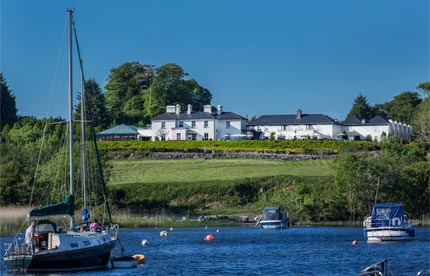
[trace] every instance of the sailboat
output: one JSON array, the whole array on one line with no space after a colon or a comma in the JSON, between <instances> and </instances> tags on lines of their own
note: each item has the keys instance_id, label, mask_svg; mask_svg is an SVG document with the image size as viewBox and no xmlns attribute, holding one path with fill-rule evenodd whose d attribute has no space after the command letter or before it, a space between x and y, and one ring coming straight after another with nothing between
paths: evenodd
<instances>
[{"instance_id":1,"label":"sailboat","mask_svg":"<svg viewBox=\"0 0 430 276\"><path fill-rule=\"evenodd\" d=\"M107 201L106 189L101 168L100 158L97 153L97 143L93 141L96 163L99 170L99 178L102 185L101 189L105 203L104 209L107 213L106 220L102 224L100 229L89 230L89 212L86 206L86 198L79 202L83 202L82 223L76 223L74 218L77 200L75 189L76 181L74 177L74 131L72 85L72 59L73 29L76 38L76 32L74 28L73 11L68 8L69 42L69 118L68 122L69 142L69 191L62 202L47 205L32 209L28 215L28 219L37 223L30 242L25 242L17 236L7 249L3 259L9 272L24 273L37 273L68 272L101 269L108 265L112 251L117 241L119 226L112 223L110 211ZM69 217L69 224L67 230L57 226L55 220L59 218ZM81 78L84 83L83 74L81 61ZM81 113L84 108L81 101ZM77 49L79 54L79 48L76 40ZM94 139L94 129L91 132ZM85 177L82 177L82 182L85 182ZM81 123L85 119L81 117ZM81 155L85 151L81 150ZM82 99L84 94L82 90Z\"/></svg>"}]
</instances>

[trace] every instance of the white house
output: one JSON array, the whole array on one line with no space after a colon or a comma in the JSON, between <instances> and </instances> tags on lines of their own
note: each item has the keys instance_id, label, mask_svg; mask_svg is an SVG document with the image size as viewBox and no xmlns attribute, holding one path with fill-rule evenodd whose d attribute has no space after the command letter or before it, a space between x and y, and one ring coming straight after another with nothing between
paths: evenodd
<instances>
[{"instance_id":1,"label":"white house","mask_svg":"<svg viewBox=\"0 0 430 276\"><path fill-rule=\"evenodd\" d=\"M170 105L166 106L166 112L151 119L151 136L153 141L158 140L224 140L237 139L246 136L247 119L233 112L224 112L221 105L216 106L216 112L211 105L205 105L203 111L198 111L194 112L191 105L188 105L186 112L181 112L181 107L178 103L177 105Z\"/></svg>"},{"instance_id":2,"label":"white house","mask_svg":"<svg viewBox=\"0 0 430 276\"><path fill-rule=\"evenodd\" d=\"M412 136L412 130L411 126L385 118L379 115L369 120L362 120L356 117L350 118L342 122L340 122L326 115L320 114L303 114L299 108L295 115L264 115L249 123L249 127L255 132L261 132L261 138L266 139L274 135L274 138L279 140L288 139L340 139L338 138L353 140L355 139L364 140L371 137L373 141L380 141L385 138L392 137L397 139L410 140Z\"/></svg>"},{"instance_id":3,"label":"white house","mask_svg":"<svg viewBox=\"0 0 430 276\"><path fill-rule=\"evenodd\" d=\"M326 115L320 114L303 114L299 108L295 115L264 115L249 123L250 128L257 132L260 132L264 138L269 138L272 134L278 140L301 139L332 139L342 132L342 125L334 119Z\"/></svg>"},{"instance_id":4,"label":"white house","mask_svg":"<svg viewBox=\"0 0 430 276\"><path fill-rule=\"evenodd\" d=\"M350 141L357 138L360 140L365 140L370 137L373 141L382 141L390 137L401 140L407 141L411 139L412 135L412 127L409 125L389 119L383 117L378 115L369 120L361 119L356 117L352 117L342 122L344 132L347 136Z\"/></svg>"}]
</instances>

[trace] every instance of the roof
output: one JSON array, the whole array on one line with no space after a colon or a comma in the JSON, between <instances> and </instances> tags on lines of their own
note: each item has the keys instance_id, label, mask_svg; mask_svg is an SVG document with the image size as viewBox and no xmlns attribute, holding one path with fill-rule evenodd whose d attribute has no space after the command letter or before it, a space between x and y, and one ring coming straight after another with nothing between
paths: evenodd
<instances>
[{"instance_id":1,"label":"roof","mask_svg":"<svg viewBox=\"0 0 430 276\"><path fill-rule=\"evenodd\" d=\"M163 120L191 120L206 119L231 120L237 119L242 120L247 120L247 119L235 113L231 112L223 112L219 115L216 113L209 113L201 111L197 111L199 112L194 112L190 113L190 114L186 112L178 114L174 113L164 113L151 118L152 121Z\"/></svg>"},{"instance_id":2,"label":"roof","mask_svg":"<svg viewBox=\"0 0 430 276\"><path fill-rule=\"evenodd\" d=\"M98 133L98 135L110 135L129 134L137 134L138 132L138 131L137 127L129 125L122 124L120 125L119 125L109 129L107 129Z\"/></svg>"},{"instance_id":3,"label":"roof","mask_svg":"<svg viewBox=\"0 0 430 276\"><path fill-rule=\"evenodd\" d=\"M321 114L303 114L298 119L296 114L293 115L264 115L249 123L249 125L292 125L315 124L338 124L337 120L334 119L329 116Z\"/></svg>"},{"instance_id":4,"label":"roof","mask_svg":"<svg viewBox=\"0 0 430 276\"><path fill-rule=\"evenodd\" d=\"M359 118L355 116L348 118L344 121L341 123L344 125L350 126L369 125L386 125L390 124L387 118L384 117L380 115L376 115L376 116L372 118L369 120Z\"/></svg>"}]
</instances>

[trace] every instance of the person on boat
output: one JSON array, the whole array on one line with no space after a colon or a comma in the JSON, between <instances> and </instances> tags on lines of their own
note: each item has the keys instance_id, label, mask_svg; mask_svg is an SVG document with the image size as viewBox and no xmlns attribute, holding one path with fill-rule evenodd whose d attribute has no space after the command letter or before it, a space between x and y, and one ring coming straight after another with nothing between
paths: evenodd
<instances>
[{"instance_id":1,"label":"person on boat","mask_svg":"<svg viewBox=\"0 0 430 276\"><path fill-rule=\"evenodd\" d=\"M95 219L94 222L93 221L90 225L90 231L101 231L101 225L99 224L97 219Z\"/></svg>"},{"instance_id":2,"label":"person on boat","mask_svg":"<svg viewBox=\"0 0 430 276\"><path fill-rule=\"evenodd\" d=\"M34 240L37 223L34 220L26 230L25 235L25 243L27 246L27 248L31 248L32 251L34 248Z\"/></svg>"}]
</instances>

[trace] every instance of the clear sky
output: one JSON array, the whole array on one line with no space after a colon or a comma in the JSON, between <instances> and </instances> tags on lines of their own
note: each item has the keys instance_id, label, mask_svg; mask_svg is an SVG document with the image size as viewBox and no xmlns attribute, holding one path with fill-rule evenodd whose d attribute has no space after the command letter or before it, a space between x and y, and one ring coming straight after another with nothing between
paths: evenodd
<instances>
[{"instance_id":1,"label":"clear sky","mask_svg":"<svg viewBox=\"0 0 430 276\"><path fill-rule=\"evenodd\" d=\"M364 95L371 105L387 102L404 91L419 91L415 88L419 83L429 81L429 0L350 0L302 0L298 1L282 0L180 0L123 0L119 1L103 0L0 0L0 69L15 96L19 115L66 117L67 83L66 44L62 43L67 14L65 8L73 8L87 78L93 78L103 87L106 83L111 69L132 61L159 66L171 62L176 63L202 86L210 90L213 96L212 105L222 104L225 111L231 111L247 117L269 114L294 114L299 107L305 113L321 113L340 120L344 120L357 96Z\"/></svg>"}]
</instances>

